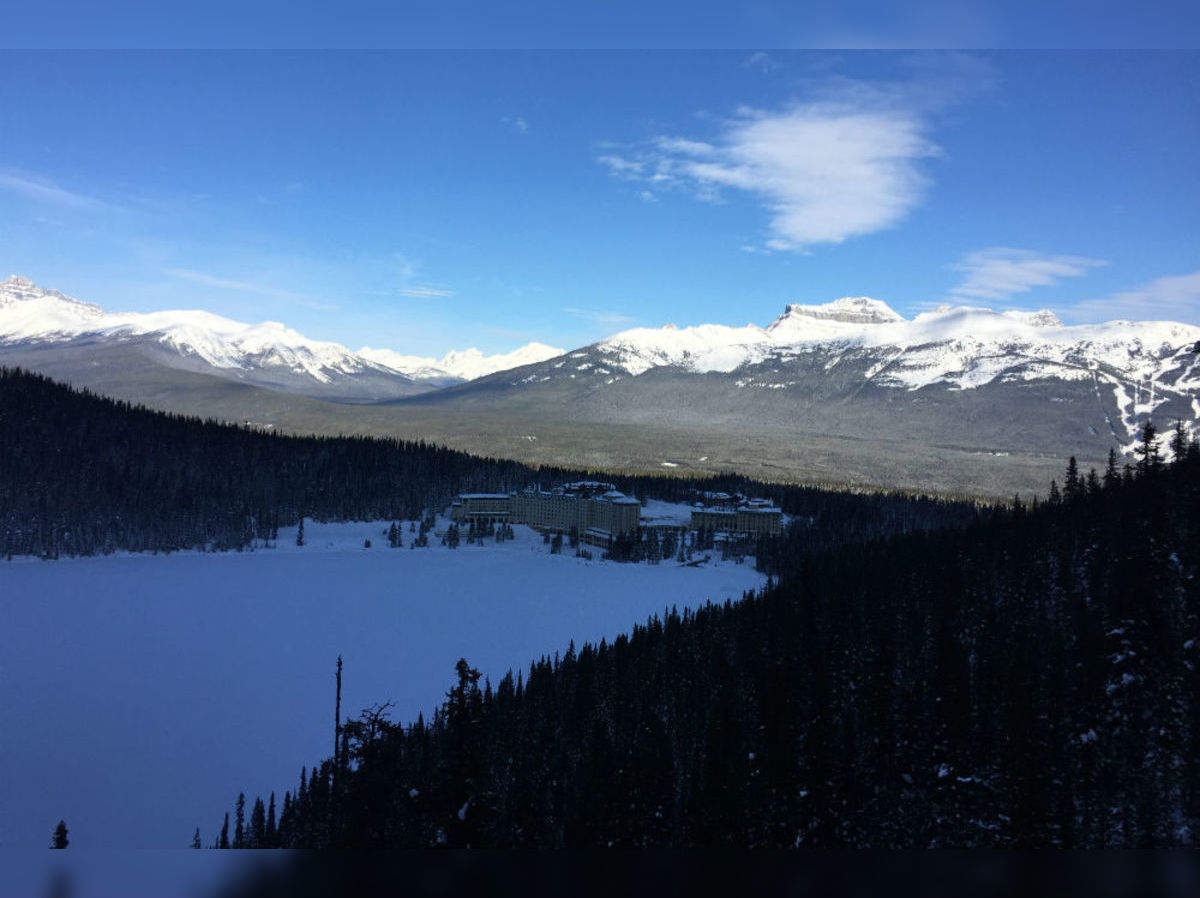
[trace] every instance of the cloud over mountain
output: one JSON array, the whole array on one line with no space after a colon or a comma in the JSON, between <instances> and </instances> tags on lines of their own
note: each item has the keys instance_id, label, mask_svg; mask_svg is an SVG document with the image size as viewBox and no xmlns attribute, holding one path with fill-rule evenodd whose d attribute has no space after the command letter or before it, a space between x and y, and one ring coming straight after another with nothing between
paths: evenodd
<instances>
[{"instance_id":1,"label":"cloud over mountain","mask_svg":"<svg viewBox=\"0 0 1200 898\"><path fill-rule=\"evenodd\" d=\"M1026 292L1035 287L1051 285L1064 278L1083 276L1092 269L1106 265L1106 261L1071 255L1049 255L1026 250L1003 247L992 247L969 254L952 268L965 274L963 281L949 292L956 299L979 300L995 300Z\"/></svg>"},{"instance_id":2,"label":"cloud over mountain","mask_svg":"<svg viewBox=\"0 0 1200 898\"><path fill-rule=\"evenodd\" d=\"M716 201L728 194L741 194L762 205L769 213L766 247L772 250L802 250L815 244L836 243L897 225L922 199L930 182L919 163L941 151L926 135L929 123L919 109L859 91L840 97L795 103L776 111L744 108L723 122L718 135L712 142L677 136L660 137L647 146L625 153L613 152L597 157L614 178L637 183L648 191L683 190L700 200Z\"/></svg>"}]
</instances>

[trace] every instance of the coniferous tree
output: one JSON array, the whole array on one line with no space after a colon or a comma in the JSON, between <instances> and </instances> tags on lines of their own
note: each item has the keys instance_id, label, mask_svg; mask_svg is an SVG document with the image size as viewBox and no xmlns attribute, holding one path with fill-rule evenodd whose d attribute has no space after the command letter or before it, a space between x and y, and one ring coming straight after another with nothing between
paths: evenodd
<instances>
[{"instance_id":1,"label":"coniferous tree","mask_svg":"<svg viewBox=\"0 0 1200 898\"><path fill-rule=\"evenodd\" d=\"M1072 455L1069 459L1066 473L1064 481L1063 496L1069 500L1076 498L1080 493L1082 486L1078 470L1076 458Z\"/></svg>"},{"instance_id":2,"label":"coniferous tree","mask_svg":"<svg viewBox=\"0 0 1200 898\"><path fill-rule=\"evenodd\" d=\"M249 842L248 847L258 849L267 847L267 835L266 812L263 800L260 796L255 801L250 817Z\"/></svg>"},{"instance_id":3,"label":"coniferous tree","mask_svg":"<svg viewBox=\"0 0 1200 898\"><path fill-rule=\"evenodd\" d=\"M197 827L194 831L190 847L193 849L201 849L202 845L199 828Z\"/></svg>"},{"instance_id":4,"label":"coniferous tree","mask_svg":"<svg viewBox=\"0 0 1200 898\"><path fill-rule=\"evenodd\" d=\"M219 837L217 847L221 849L229 849L231 846L229 836L229 815L226 811L224 818Z\"/></svg>"},{"instance_id":5,"label":"coniferous tree","mask_svg":"<svg viewBox=\"0 0 1200 898\"><path fill-rule=\"evenodd\" d=\"M233 849L242 849L246 847L245 838L245 797L244 793L239 793L235 808L235 822L234 837L232 845Z\"/></svg>"},{"instance_id":6,"label":"coniferous tree","mask_svg":"<svg viewBox=\"0 0 1200 898\"><path fill-rule=\"evenodd\" d=\"M334 762L336 767L339 761L338 757L341 735L341 718L340 713L342 686L343 659L339 653L336 660L335 677L335 716L334 739Z\"/></svg>"},{"instance_id":7,"label":"coniferous tree","mask_svg":"<svg viewBox=\"0 0 1200 898\"><path fill-rule=\"evenodd\" d=\"M1120 475L1117 463L1117 453L1115 448L1110 447L1108 454L1106 468L1103 477L1103 484L1107 489L1116 486L1120 480Z\"/></svg>"},{"instance_id":8,"label":"coniferous tree","mask_svg":"<svg viewBox=\"0 0 1200 898\"><path fill-rule=\"evenodd\" d=\"M1139 441L1133 452L1139 457L1138 468L1140 473L1153 472L1161 466L1161 457L1157 442L1158 438L1157 429L1149 417L1143 425L1139 435Z\"/></svg>"},{"instance_id":9,"label":"coniferous tree","mask_svg":"<svg viewBox=\"0 0 1200 898\"><path fill-rule=\"evenodd\" d=\"M53 832L51 844L51 848L56 849L65 849L69 846L68 829L64 821L60 820L56 826Z\"/></svg>"},{"instance_id":10,"label":"coniferous tree","mask_svg":"<svg viewBox=\"0 0 1200 898\"><path fill-rule=\"evenodd\" d=\"M1170 444L1170 448L1173 460L1178 461L1186 456L1188 449L1188 436L1182 419L1177 419Z\"/></svg>"}]
</instances>

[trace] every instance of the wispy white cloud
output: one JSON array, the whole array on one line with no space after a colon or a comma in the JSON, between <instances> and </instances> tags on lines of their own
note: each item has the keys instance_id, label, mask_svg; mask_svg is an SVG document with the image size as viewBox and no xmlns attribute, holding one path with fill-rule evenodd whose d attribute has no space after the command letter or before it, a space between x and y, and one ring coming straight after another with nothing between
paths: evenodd
<instances>
[{"instance_id":1,"label":"wispy white cloud","mask_svg":"<svg viewBox=\"0 0 1200 898\"><path fill-rule=\"evenodd\" d=\"M605 154L597 157L597 162L607 167L611 176L631 180L640 180L646 169L646 163L630 159L614 154Z\"/></svg>"},{"instance_id":2,"label":"wispy white cloud","mask_svg":"<svg viewBox=\"0 0 1200 898\"><path fill-rule=\"evenodd\" d=\"M500 120L505 124L522 134L528 133L529 127L527 120L522 115L506 115Z\"/></svg>"},{"instance_id":3,"label":"wispy white cloud","mask_svg":"<svg viewBox=\"0 0 1200 898\"><path fill-rule=\"evenodd\" d=\"M392 255L392 262L394 265L397 277L402 281L406 281L410 280L416 276L421 267L420 261L399 253Z\"/></svg>"},{"instance_id":4,"label":"wispy white cloud","mask_svg":"<svg viewBox=\"0 0 1200 898\"><path fill-rule=\"evenodd\" d=\"M616 178L662 189L684 189L701 201L719 201L726 191L740 192L762 203L770 212L769 233L764 245L771 250L803 250L817 243L835 243L891 227L904 218L921 200L929 183L918 163L940 151L925 135L926 123L915 111L855 101L818 101L772 111L744 109L725 122L720 137L713 142L666 136L630 153L607 153L597 159Z\"/></svg>"},{"instance_id":5,"label":"wispy white cloud","mask_svg":"<svg viewBox=\"0 0 1200 898\"><path fill-rule=\"evenodd\" d=\"M26 173L9 170L0 172L0 189L7 190L37 201L70 208L96 208L106 205L101 201L92 197L70 191L48 180Z\"/></svg>"},{"instance_id":6,"label":"wispy white cloud","mask_svg":"<svg viewBox=\"0 0 1200 898\"><path fill-rule=\"evenodd\" d=\"M293 292L267 285L233 279L229 279L190 269L176 268L169 268L164 272L172 277L197 283L211 287L285 298L297 296Z\"/></svg>"},{"instance_id":7,"label":"wispy white cloud","mask_svg":"<svg viewBox=\"0 0 1200 898\"><path fill-rule=\"evenodd\" d=\"M394 288L400 295L418 299L436 299L454 296L456 291L444 285L418 281L430 276L422 273L423 265L421 261L401 253L396 253L391 256L399 286Z\"/></svg>"},{"instance_id":8,"label":"wispy white cloud","mask_svg":"<svg viewBox=\"0 0 1200 898\"><path fill-rule=\"evenodd\" d=\"M660 137L654 141L655 146L661 151L685 156L707 158L712 157L717 153L717 149L711 143L683 138Z\"/></svg>"},{"instance_id":9,"label":"wispy white cloud","mask_svg":"<svg viewBox=\"0 0 1200 898\"><path fill-rule=\"evenodd\" d=\"M1200 270L1187 274L1161 277L1133 289L1112 294L1106 297L1081 301L1063 309L1065 315L1081 320L1093 320L1117 318L1138 319L1172 319L1200 325Z\"/></svg>"},{"instance_id":10,"label":"wispy white cloud","mask_svg":"<svg viewBox=\"0 0 1200 898\"><path fill-rule=\"evenodd\" d=\"M450 297L454 295L454 290L426 285L414 285L400 288L399 292L403 295L409 297L426 299Z\"/></svg>"},{"instance_id":11,"label":"wispy white cloud","mask_svg":"<svg viewBox=\"0 0 1200 898\"><path fill-rule=\"evenodd\" d=\"M168 268L163 272L171 277L200 284L208 287L246 293L296 302L317 310L336 310L338 305L312 299L304 294L266 284L221 277L192 269L178 268Z\"/></svg>"},{"instance_id":12,"label":"wispy white cloud","mask_svg":"<svg viewBox=\"0 0 1200 898\"><path fill-rule=\"evenodd\" d=\"M758 69L764 73L768 73L780 67L780 63L768 53L762 51L758 51L751 54L742 61L742 67Z\"/></svg>"},{"instance_id":13,"label":"wispy white cloud","mask_svg":"<svg viewBox=\"0 0 1200 898\"><path fill-rule=\"evenodd\" d=\"M608 327L617 327L635 323L638 319L623 313L609 310L601 310L573 307L564 307L562 311L583 319L593 324Z\"/></svg>"},{"instance_id":14,"label":"wispy white cloud","mask_svg":"<svg viewBox=\"0 0 1200 898\"><path fill-rule=\"evenodd\" d=\"M659 193L669 189L685 191L697 199L713 203L739 195L762 205L769 214L768 232L760 245L770 251L807 251L816 244L835 244L895 226L923 201L932 183L925 166L942 151L930 135L940 114L949 107L991 87L995 80L989 63L960 53L920 56L900 67L904 77L895 81L866 81L826 75L803 82L803 97L777 109L742 108L720 120L705 115L704 122L715 122L714 133L702 136L666 134L640 144L621 146L606 143L596 159L612 177ZM744 61L749 65L762 65L768 58L755 53Z\"/></svg>"},{"instance_id":15,"label":"wispy white cloud","mask_svg":"<svg viewBox=\"0 0 1200 898\"><path fill-rule=\"evenodd\" d=\"M1036 287L1051 285L1065 278L1084 276L1094 268L1106 265L1106 261L1073 255L1050 255L1026 250L1003 247L991 247L969 254L951 267L965 275L963 281L948 292L951 297L960 300L996 300L1027 292Z\"/></svg>"}]
</instances>

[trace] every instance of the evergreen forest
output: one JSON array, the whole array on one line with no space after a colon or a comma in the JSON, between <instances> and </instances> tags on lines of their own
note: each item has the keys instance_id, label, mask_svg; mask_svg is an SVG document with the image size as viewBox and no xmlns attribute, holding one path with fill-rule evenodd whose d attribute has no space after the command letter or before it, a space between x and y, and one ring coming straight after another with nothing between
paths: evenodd
<instances>
[{"instance_id":1,"label":"evergreen forest","mask_svg":"<svg viewBox=\"0 0 1200 898\"><path fill-rule=\"evenodd\" d=\"M299 781L281 797L255 798L247 823L244 795L214 845L309 847L1139 847L1196 846L1200 829L1200 447L1177 428L1167 463L1154 425L1147 423L1134 460L1083 475L1072 461L1045 501L991 509L963 526L918 530L812 550L796 545L777 581L758 593L692 611L669 609L609 643L572 645L492 684L460 658L443 702L430 719L393 723L385 703L336 723L333 756L300 770Z\"/></svg>"}]
</instances>

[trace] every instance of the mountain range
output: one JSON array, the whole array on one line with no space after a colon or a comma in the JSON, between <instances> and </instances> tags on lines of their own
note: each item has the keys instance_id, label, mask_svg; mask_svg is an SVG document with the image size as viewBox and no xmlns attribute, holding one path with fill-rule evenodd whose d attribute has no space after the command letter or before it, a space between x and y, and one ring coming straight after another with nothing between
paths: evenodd
<instances>
[{"instance_id":1,"label":"mountain range","mask_svg":"<svg viewBox=\"0 0 1200 898\"><path fill-rule=\"evenodd\" d=\"M195 309L144 313L115 313L36 285L27 278L11 276L0 282L0 345L10 348L54 347L59 353L76 349L84 353L101 345L130 347L165 367L207 374L292 393L349 402L368 401L411 395L561 354L562 350L533 342L505 355L485 356L477 348L449 353L437 360L366 347L356 353L339 344L309 339L277 321L247 324Z\"/></svg>"},{"instance_id":2,"label":"mountain range","mask_svg":"<svg viewBox=\"0 0 1200 898\"><path fill-rule=\"evenodd\" d=\"M1053 313L942 306L906 319L880 300L853 296L822 304L791 304L769 325L636 328L567 352L537 342L495 357L468 349L435 359L311 340L279 323L245 324L200 311L114 314L12 276L0 284L0 363L19 364L94 389L158 407L297 431L374 433L434 439L474 451L533 461L691 472L736 469L755 476L987 494L1042 488L1070 454L1099 465L1111 446L1127 452L1147 415L1163 427L1181 419L1194 431L1200 418L1200 327L1183 323L1118 321L1067 327Z\"/></svg>"}]
</instances>

